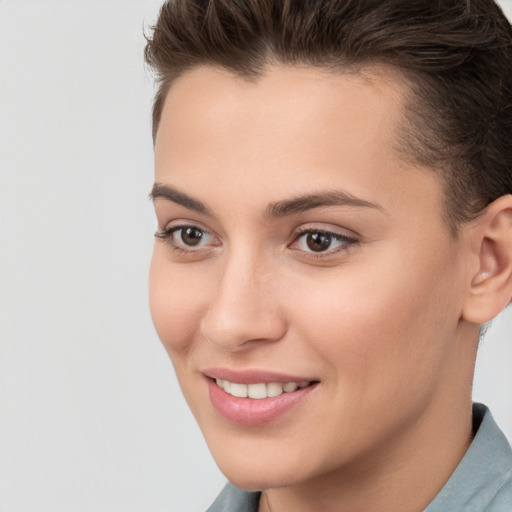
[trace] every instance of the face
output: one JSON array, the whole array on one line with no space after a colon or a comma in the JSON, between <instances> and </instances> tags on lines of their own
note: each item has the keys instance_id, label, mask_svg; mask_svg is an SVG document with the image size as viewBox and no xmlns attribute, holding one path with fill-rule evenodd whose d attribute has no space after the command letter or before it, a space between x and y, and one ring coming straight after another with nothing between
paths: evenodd
<instances>
[{"instance_id":1,"label":"face","mask_svg":"<svg viewBox=\"0 0 512 512\"><path fill-rule=\"evenodd\" d=\"M150 276L151 309L156 329L172 361L186 399L222 472L240 488L258 489L299 484L335 472L352 470L388 458L450 407L460 387L460 316L464 278L464 235L454 241L442 217L443 193L439 178L433 170L414 168L399 157L394 136L401 121L405 86L389 72L368 70L365 75L333 74L310 68L272 68L252 83L220 69L204 67L192 70L176 80L168 93L156 142L156 185L153 193L158 225Z\"/></svg>"}]
</instances>

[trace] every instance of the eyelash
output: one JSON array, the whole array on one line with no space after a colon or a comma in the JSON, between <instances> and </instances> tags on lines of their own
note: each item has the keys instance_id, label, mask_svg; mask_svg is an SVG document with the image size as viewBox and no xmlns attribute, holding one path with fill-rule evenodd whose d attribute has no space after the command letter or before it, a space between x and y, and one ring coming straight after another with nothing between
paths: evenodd
<instances>
[{"instance_id":1,"label":"eyelash","mask_svg":"<svg viewBox=\"0 0 512 512\"><path fill-rule=\"evenodd\" d=\"M325 251L313 252L305 251L308 255L308 257L312 257L318 259L331 257L340 253L346 252L354 245L358 242L358 240L349 236L327 230L310 228L299 228L294 235L294 239L291 245L295 244L303 237L307 235L322 235L330 238L332 243L333 241L341 243L340 245L334 249L329 249Z\"/></svg>"},{"instance_id":2,"label":"eyelash","mask_svg":"<svg viewBox=\"0 0 512 512\"><path fill-rule=\"evenodd\" d=\"M199 253L198 249L187 249L185 243L184 245L180 245L173 241L173 236L174 234L187 229L192 229L208 235L213 236L206 230L196 225L188 224L184 225L180 225L171 227L162 231L158 231L155 233L155 237L169 244L170 248L177 253L183 253L187 254L194 253Z\"/></svg>"},{"instance_id":3,"label":"eyelash","mask_svg":"<svg viewBox=\"0 0 512 512\"><path fill-rule=\"evenodd\" d=\"M302 251L310 257L318 259L327 258L339 253L348 251L354 245L359 241L354 238L327 230L307 228L299 228L294 234L293 240L288 247L298 243L304 237L308 235L321 235L330 238L330 244L334 241L340 243L340 246L333 249L322 251ZM190 254L197 253L202 249L187 249L186 244L182 245L176 243L173 239L174 234L186 229L192 229L213 237L213 235L203 228L196 225L189 224L185 225L180 225L171 227L162 231L156 231L155 237L169 244L171 250L179 254ZM293 249L297 251L302 249Z\"/></svg>"}]
</instances>

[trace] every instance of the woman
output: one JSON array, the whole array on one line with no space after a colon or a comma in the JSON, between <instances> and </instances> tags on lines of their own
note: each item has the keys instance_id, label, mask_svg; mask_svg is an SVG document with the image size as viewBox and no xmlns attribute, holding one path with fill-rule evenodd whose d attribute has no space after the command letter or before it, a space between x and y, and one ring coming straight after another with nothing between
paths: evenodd
<instances>
[{"instance_id":1,"label":"woman","mask_svg":"<svg viewBox=\"0 0 512 512\"><path fill-rule=\"evenodd\" d=\"M322 0L311 2L256 0L178 0L165 3L145 52L148 62L158 73L159 85L153 115L156 178L152 193L158 222L150 280L151 309L156 329L169 354L184 393L218 465L230 482L209 510L214 511L475 510L512 510L512 452L487 409L471 403L471 385L481 325L493 319L512 298L512 75L512 29L492 0L434 2Z\"/></svg>"}]
</instances>

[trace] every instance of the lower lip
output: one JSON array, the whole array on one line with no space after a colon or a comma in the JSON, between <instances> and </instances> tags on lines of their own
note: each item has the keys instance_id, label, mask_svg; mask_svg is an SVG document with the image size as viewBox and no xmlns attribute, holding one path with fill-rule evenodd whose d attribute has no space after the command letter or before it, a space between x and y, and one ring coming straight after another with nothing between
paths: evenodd
<instances>
[{"instance_id":1,"label":"lower lip","mask_svg":"<svg viewBox=\"0 0 512 512\"><path fill-rule=\"evenodd\" d=\"M241 425L247 425L254 426L263 425L274 421L290 409L301 402L317 385L317 382L304 388L300 388L293 392L283 392L280 396L261 399L241 398L233 396L226 392L216 384L210 377L208 380L209 394L212 404L223 417L231 422Z\"/></svg>"}]
</instances>

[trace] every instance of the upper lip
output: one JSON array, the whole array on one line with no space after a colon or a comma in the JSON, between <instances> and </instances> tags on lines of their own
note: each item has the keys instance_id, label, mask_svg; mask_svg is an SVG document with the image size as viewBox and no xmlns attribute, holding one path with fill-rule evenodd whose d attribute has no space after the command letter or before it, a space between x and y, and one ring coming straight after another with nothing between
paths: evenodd
<instances>
[{"instance_id":1,"label":"upper lip","mask_svg":"<svg viewBox=\"0 0 512 512\"><path fill-rule=\"evenodd\" d=\"M282 373L256 369L237 370L228 368L216 367L203 370L203 374L214 379L220 379L235 383L244 384L271 383L306 382L316 381L319 379L313 379L306 376L291 375Z\"/></svg>"}]
</instances>

